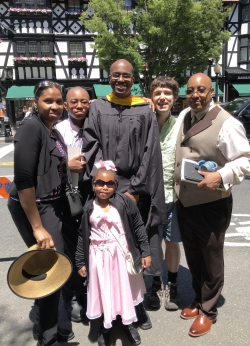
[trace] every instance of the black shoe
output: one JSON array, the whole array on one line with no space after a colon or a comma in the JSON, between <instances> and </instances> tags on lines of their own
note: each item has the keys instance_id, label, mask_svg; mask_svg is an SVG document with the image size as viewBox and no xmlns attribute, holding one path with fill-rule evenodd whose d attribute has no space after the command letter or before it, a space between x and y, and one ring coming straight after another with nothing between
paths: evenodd
<instances>
[{"instance_id":1,"label":"black shoe","mask_svg":"<svg viewBox=\"0 0 250 346\"><path fill-rule=\"evenodd\" d=\"M72 331L66 330L59 327L57 329L57 337L58 341L68 341L74 338L75 336L74 332ZM33 326L33 338L36 340L38 340L40 333L40 328L38 322L39 321L35 321L34 325Z\"/></svg>"},{"instance_id":2,"label":"black shoe","mask_svg":"<svg viewBox=\"0 0 250 346\"><path fill-rule=\"evenodd\" d=\"M136 322L137 324L141 329L146 330L152 328L152 324L149 316L144 307L143 303L141 303L136 306L135 305L135 309L138 321Z\"/></svg>"},{"instance_id":3,"label":"black shoe","mask_svg":"<svg viewBox=\"0 0 250 346\"><path fill-rule=\"evenodd\" d=\"M128 339L133 346L138 345L141 343L141 339L139 334L135 327L134 328L133 324L129 324L131 325L123 325L123 328L126 335Z\"/></svg>"},{"instance_id":4,"label":"black shoe","mask_svg":"<svg viewBox=\"0 0 250 346\"><path fill-rule=\"evenodd\" d=\"M163 287L161 281L156 281L154 280L146 295L146 301L149 307L158 308L162 307L161 306L162 299L163 295Z\"/></svg>"},{"instance_id":5,"label":"black shoe","mask_svg":"<svg viewBox=\"0 0 250 346\"><path fill-rule=\"evenodd\" d=\"M97 343L98 341L98 346L109 346L109 331L105 329L105 331L102 331L102 332L98 338Z\"/></svg>"},{"instance_id":6,"label":"black shoe","mask_svg":"<svg viewBox=\"0 0 250 346\"><path fill-rule=\"evenodd\" d=\"M46 344L40 343L38 340L37 346L60 346L60 345L56 340L55 342L51 344L52 343Z\"/></svg>"},{"instance_id":7,"label":"black shoe","mask_svg":"<svg viewBox=\"0 0 250 346\"><path fill-rule=\"evenodd\" d=\"M166 286L165 295L165 309L168 310L177 310L179 309L180 297L179 299L178 287L177 283L173 283L169 282Z\"/></svg>"}]
</instances>

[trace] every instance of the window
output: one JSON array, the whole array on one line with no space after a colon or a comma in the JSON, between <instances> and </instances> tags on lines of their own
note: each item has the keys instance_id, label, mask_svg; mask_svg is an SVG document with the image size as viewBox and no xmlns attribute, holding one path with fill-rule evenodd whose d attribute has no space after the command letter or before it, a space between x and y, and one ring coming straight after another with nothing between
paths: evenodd
<instances>
[{"instance_id":1,"label":"window","mask_svg":"<svg viewBox=\"0 0 250 346\"><path fill-rule=\"evenodd\" d=\"M35 41L30 41L29 44L29 56L37 56L37 42Z\"/></svg>"},{"instance_id":2,"label":"window","mask_svg":"<svg viewBox=\"0 0 250 346\"><path fill-rule=\"evenodd\" d=\"M45 8L46 8L46 0L37 0L37 8L42 8L40 9Z\"/></svg>"},{"instance_id":3,"label":"window","mask_svg":"<svg viewBox=\"0 0 250 346\"><path fill-rule=\"evenodd\" d=\"M79 12L81 11L80 6L80 1L78 0L69 0L68 3L68 11L71 12Z\"/></svg>"},{"instance_id":4,"label":"window","mask_svg":"<svg viewBox=\"0 0 250 346\"><path fill-rule=\"evenodd\" d=\"M19 56L23 56L27 55L25 53L25 42L23 41L17 41L17 55Z\"/></svg>"},{"instance_id":5,"label":"window","mask_svg":"<svg viewBox=\"0 0 250 346\"><path fill-rule=\"evenodd\" d=\"M245 37L246 38L241 38L240 41L240 61L245 61L250 60L250 45L249 38Z\"/></svg>"},{"instance_id":6,"label":"window","mask_svg":"<svg viewBox=\"0 0 250 346\"><path fill-rule=\"evenodd\" d=\"M123 5L124 10L128 10L127 11L132 9L133 8L132 5L132 0L124 0L124 7Z\"/></svg>"},{"instance_id":7,"label":"window","mask_svg":"<svg viewBox=\"0 0 250 346\"><path fill-rule=\"evenodd\" d=\"M41 55L44 56L49 56L50 54L49 42L47 41L42 41L41 44Z\"/></svg>"},{"instance_id":8,"label":"window","mask_svg":"<svg viewBox=\"0 0 250 346\"><path fill-rule=\"evenodd\" d=\"M80 42L71 42L70 45L70 49L71 57L73 57L82 56L83 54L82 43Z\"/></svg>"},{"instance_id":9,"label":"window","mask_svg":"<svg viewBox=\"0 0 250 346\"><path fill-rule=\"evenodd\" d=\"M35 7L34 4L34 0L25 0L25 8L30 8L31 9Z\"/></svg>"},{"instance_id":10,"label":"window","mask_svg":"<svg viewBox=\"0 0 250 346\"><path fill-rule=\"evenodd\" d=\"M250 9L249 5L245 5L247 6L242 6L242 21L250 21Z\"/></svg>"},{"instance_id":11,"label":"window","mask_svg":"<svg viewBox=\"0 0 250 346\"><path fill-rule=\"evenodd\" d=\"M13 7L20 8L22 7L22 0L13 0Z\"/></svg>"}]
</instances>

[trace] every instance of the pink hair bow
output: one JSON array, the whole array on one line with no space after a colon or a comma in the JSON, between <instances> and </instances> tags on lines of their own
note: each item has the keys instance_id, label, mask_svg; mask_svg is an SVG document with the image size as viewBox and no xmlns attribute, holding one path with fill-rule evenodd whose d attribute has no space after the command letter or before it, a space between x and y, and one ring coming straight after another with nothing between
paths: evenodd
<instances>
[{"instance_id":1,"label":"pink hair bow","mask_svg":"<svg viewBox=\"0 0 250 346\"><path fill-rule=\"evenodd\" d=\"M110 170L117 171L115 166L113 162L110 160L104 161L100 160L100 161L94 163L94 165L95 165L97 169L102 168L107 168L105 169Z\"/></svg>"}]
</instances>

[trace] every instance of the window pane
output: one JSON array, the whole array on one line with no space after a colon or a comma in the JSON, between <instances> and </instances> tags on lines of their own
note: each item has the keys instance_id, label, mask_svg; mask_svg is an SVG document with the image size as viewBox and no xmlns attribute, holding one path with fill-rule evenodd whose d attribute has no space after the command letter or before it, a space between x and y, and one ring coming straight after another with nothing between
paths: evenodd
<instances>
[{"instance_id":1,"label":"window pane","mask_svg":"<svg viewBox=\"0 0 250 346\"><path fill-rule=\"evenodd\" d=\"M43 55L48 55L50 51L49 46L49 42L47 41L42 41L41 44L41 53L47 53Z\"/></svg>"},{"instance_id":2,"label":"window pane","mask_svg":"<svg viewBox=\"0 0 250 346\"><path fill-rule=\"evenodd\" d=\"M240 51L240 60L245 61L247 60L247 50L248 50L246 46L245 48L241 48Z\"/></svg>"},{"instance_id":3,"label":"window pane","mask_svg":"<svg viewBox=\"0 0 250 346\"><path fill-rule=\"evenodd\" d=\"M32 56L36 56L37 54L37 42L33 41L30 41L29 44L29 55Z\"/></svg>"},{"instance_id":4,"label":"window pane","mask_svg":"<svg viewBox=\"0 0 250 346\"><path fill-rule=\"evenodd\" d=\"M71 42L70 44L70 48L71 56L82 56L83 52L82 54L82 43L78 42L80 43L76 42Z\"/></svg>"},{"instance_id":5,"label":"window pane","mask_svg":"<svg viewBox=\"0 0 250 346\"><path fill-rule=\"evenodd\" d=\"M18 8L22 8L22 1L20 0L13 0L13 6Z\"/></svg>"},{"instance_id":6,"label":"window pane","mask_svg":"<svg viewBox=\"0 0 250 346\"><path fill-rule=\"evenodd\" d=\"M132 0L124 0L124 4L123 8L126 10L131 10L132 8Z\"/></svg>"},{"instance_id":7,"label":"window pane","mask_svg":"<svg viewBox=\"0 0 250 346\"><path fill-rule=\"evenodd\" d=\"M25 8L34 8L34 0L25 0Z\"/></svg>"},{"instance_id":8,"label":"window pane","mask_svg":"<svg viewBox=\"0 0 250 346\"><path fill-rule=\"evenodd\" d=\"M68 8L69 12L80 12L80 1L78 0L69 0L68 3Z\"/></svg>"},{"instance_id":9,"label":"window pane","mask_svg":"<svg viewBox=\"0 0 250 346\"><path fill-rule=\"evenodd\" d=\"M24 41L17 41L16 45L17 51L17 53L25 53L25 45Z\"/></svg>"},{"instance_id":10,"label":"window pane","mask_svg":"<svg viewBox=\"0 0 250 346\"><path fill-rule=\"evenodd\" d=\"M243 6L242 9L242 20L245 21L249 21L250 19L249 5L245 6Z\"/></svg>"},{"instance_id":11,"label":"window pane","mask_svg":"<svg viewBox=\"0 0 250 346\"><path fill-rule=\"evenodd\" d=\"M37 0L37 7L40 8L46 8L46 0Z\"/></svg>"},{"instance_id":12,"label":"window pane","mask_svg":"<svg viewBox=\"0 0 250 346\"><path fill-rule=\"evenodd\" d=\"M247 46L248 44L248 38L241 38L240 41L240 46Z\"/></svg>"}]
</instances>

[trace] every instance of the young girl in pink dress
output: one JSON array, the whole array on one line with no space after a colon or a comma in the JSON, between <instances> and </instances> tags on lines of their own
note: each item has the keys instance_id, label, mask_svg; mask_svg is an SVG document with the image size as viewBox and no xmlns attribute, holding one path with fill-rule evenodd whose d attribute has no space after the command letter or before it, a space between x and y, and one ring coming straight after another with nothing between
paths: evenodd
<instances>
[{"instance_id":1,"label":"young girl in pink dress","mask_svg":"<svg viewBox=\"0 0 250 346\"><path fill-rule=\"evenodd\" d=\"M103 316L103 327L99 335L98 342L99 346L109 345L109 336L108 331L112 326L112 321L116 319L117 315L121 316L124 331L132 345L139 345L141 341L139 334L132 324L137 321L137 308L143 309L143 297L146 291L142 274L130 275L127 271L124 249L129 250L132 255L136 269L150 267L151 259L147 235L138 210L134 202L124 194L115 193L117 184L114 164L110 161L100 162L95 164L97 168L93 183L95 198L87 203L84 209L82 221L82 231L79 235L76 256L76 263L79 274L83 277L88 276L87 310L86 315L91 320L97 319ZM122 248L117 239L122 243Z\"/></svg>"}]
</instances>

